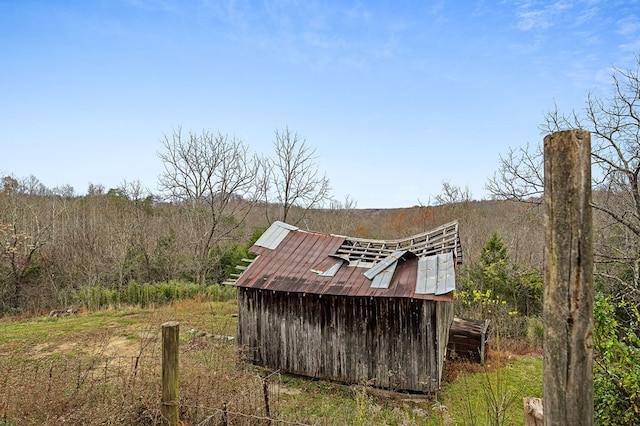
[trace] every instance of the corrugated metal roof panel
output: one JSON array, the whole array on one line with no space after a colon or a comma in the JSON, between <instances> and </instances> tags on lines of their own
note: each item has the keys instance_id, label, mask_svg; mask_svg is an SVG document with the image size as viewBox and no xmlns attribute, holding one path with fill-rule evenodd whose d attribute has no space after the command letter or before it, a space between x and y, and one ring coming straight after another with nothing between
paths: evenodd
<instances>
[{"instance_id":1,"label":"corrugated metal roof panel","mask_svg":"<svg viewBox=\"0 0 640 426\"><path fill-rule=\"evenodd\" d=\"M340 268L346 261L343 259L338 258L337 260L336 258L336 263L324 271L319 274L321 276L327 276L331 277L335 276L335 275Z\"/></svg>"},{"instance_id":2,"label":"corrugated metal roof panel","mask_svg":"<svg viewBox=\"0 0 640 426\"><path fill-rule=\"evenodd\" d=\"M397 264L397 259L384 269L376 274L371 284L371 288L382 288L386 289L389 288L390 283L393 277Z\"/></svg>"},{"instance_id":3,"label":"corrugated metal roof panel","mask_svg":"<svg viewBox=\"0 0 640 426\"><path fill-rule=\"evenodd\" d=\"M416 282L416 293L421 294L445 294L455 290L455 280L454 257L452 252L419 258Z\"/></svg>"},{"instance_id":4,"label":"corrugated metal roof panel","mask_svg":"<svg viewBox=\"0 0 640 426\"><path fill-rule=\"evenodd\" d=\"M287 236L290 231L294 231L299 229L299 228L280 221L274 221L271 225L258 239L255 243L255 245L266 248L273 249L277 248L280 242Z\"/></svg>"},{"instance_id":5,"label":"corrugated metal roof panel","mask_svg":"<svg viewBox=\"0 0 640 426\"><path fill-rule=\"evenodd\" d=\"M435 294L436 289L437 277L438 277L437 272L437 258L434 256L429 256L420 259L424 261L426 276L425 274L426 281L424 284L424 294Z\"/></svg>"},{"instance_id":6,"label":"corrugated metal roof panel","mask_svg":"<svg viewBox=\"0 0 640 426\"><path fill-rule=\"evenodd\" d=\"M407 251L395 251L380 261L376 263L369 269L363 274L370 279L375 279L376 275L385 270L390 266L398 261Z\"/></svg>"},{"instance_id":7,"label":"corrugated metal roof panel","mask_svg":"<svg viewBox=\"0 0 640 426\"><path fill-rule=\"evenodd\" d=\"M436 289L435 294L438 295L448 293L455 290L455 274L453 252L437 254L438 274L436 285Z\"/></svg>"},{"instance_id":8,"label":"corrugated metal roof panel","mask_svg":"<svg viewBox=\"0 0 640 426\"><path fill-rule=\"evenodd\" d=\"M421 257L418 261L418 268L417 273L416 286L415 290L417 294L428 294L427 288L428 274L429 265L428 264L428 257Z\"/></svg>"}]
</instances>

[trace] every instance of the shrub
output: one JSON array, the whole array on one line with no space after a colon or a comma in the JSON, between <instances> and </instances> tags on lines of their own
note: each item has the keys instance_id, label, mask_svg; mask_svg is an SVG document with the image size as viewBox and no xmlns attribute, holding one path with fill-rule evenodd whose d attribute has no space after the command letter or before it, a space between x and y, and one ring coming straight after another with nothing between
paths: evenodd
<instances>
[{"instance_id":1,"label":"shrub","mask_svg":"<svg viewBox=\"0 0 640 426\"><path fill-rule=\"evenodd\" d=\"M204 288L194 283L186 282L172 281L165 283L147 283L141 284L133 280L124 287L118 290L95 286L81 288L74 294L66 294L65 299L90 309L103 309L113 306L118 307L123 305L136 306L144 308L151 306L158 306L181 300L194 299L200 296L208 297L213 301L222 301L231 300L235 295L235 288L213 291L210 287Z\"/></svg>"},{"instance_id":2,"label":"shrub","mask_svg":"<svg viewBox=\"0 0 640 426\"><path fill-rule=\"evenodd\" d=\"M528 344L532 347L538 348L542 347L543 340L544 334L544 324L542 318L538 317L527 317L527 340Z\"/></svg>"},{"instance_id":3,"label":"shrub","mask_svg":"<svg viewBox=\"0 0 640 426\"><path fill-rule=\"evenodd\" d=\"M226 285L214 284L216 285L211 285L206 288L206 293L208 297L211 301L220 302L231 300L236 298L237 292L235 287Z\"/></svg>"},{"instance_id":4,"label":"shrub","mask_svg":"<svg viewBox=\"0 0 640 426\"><path fill-rule=\"evenodd\" d=\"M640 411L640 340L637 330L640 325L640 314L636 305L627 305L624 301L615 303L599 293L596 297L594 308L595 329L594 338L594 402L595 416L598 423L602 425L629 425L636 424ZM629 321L621 322L615 312L624 311Z\"/></svg>"}]
</instances>

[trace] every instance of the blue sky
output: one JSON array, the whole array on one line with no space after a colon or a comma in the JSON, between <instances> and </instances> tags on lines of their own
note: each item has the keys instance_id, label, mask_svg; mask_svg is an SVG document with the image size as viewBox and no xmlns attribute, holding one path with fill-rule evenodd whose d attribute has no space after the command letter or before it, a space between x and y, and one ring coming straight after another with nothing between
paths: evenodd
<instances>
[{"instance_id":1,"label":"blue sky","mask_svg":"<svg viewBox=\"0 0 640 426\"><path fill-rule=\"evenodd\" d=\"M607 91L613 66L631 68L640 49L640 4L636 1L595 0L533 1L394 1L92 0L62 1L0 0L0 174L23 178L33 175L49 188L72 184L77 194L85 193L90 182L114 189L124 181L139 181L154 193L163 166L157 154L162 148L160 139L178 126L187 131L219 131L239 138L255 152L270 155L275 130L289 127L317 149L319 169L331 180L332 194L342 201L347 194L362 208L407 207L432 201L445 181L470 190L474 199L487 198L483 187L509 148L539 143L543 138L538 129L545 112L557 105L564 111L583 107L588 90Z\"/></svg>"}]
</instances>

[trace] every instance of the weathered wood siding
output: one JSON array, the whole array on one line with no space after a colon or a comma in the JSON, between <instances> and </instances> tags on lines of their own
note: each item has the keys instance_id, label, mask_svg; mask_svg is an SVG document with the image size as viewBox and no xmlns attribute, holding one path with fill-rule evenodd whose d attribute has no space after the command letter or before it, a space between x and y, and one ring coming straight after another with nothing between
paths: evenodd
<instances>
[{"instance_id":1,"label":"weathered wood siding","mask_svg":"<svg viewBox=\"0 0 640 426\"><path fill-rule=\"evenodd\" d=\"M238 341L249 361L266 367L296 374L348 383L368 384L388 389L424 392L434 392L438 390L442 374L442 364L446 353L450 325L453 319L453 303L397 298L372 297L320 296L315 294L285 293L244 288L239 288L239 308Z\"/></svg>"}]
</instances>

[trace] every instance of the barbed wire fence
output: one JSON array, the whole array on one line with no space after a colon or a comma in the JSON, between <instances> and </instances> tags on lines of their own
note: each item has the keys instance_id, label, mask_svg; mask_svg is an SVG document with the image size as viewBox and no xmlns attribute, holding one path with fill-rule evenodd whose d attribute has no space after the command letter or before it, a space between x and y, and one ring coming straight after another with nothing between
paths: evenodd
<instances>
[{"instance_id":1,"label":"barbed wire fence","mask_svg":"<svg viewBox=\"0 0 640 426\"><path fill-rule=\"evenodd\" d=\"M168 423L162 414L162 348L158 345L145 345L136 356L108 356L99 352L91 357L81 354L53 354L37 357L27 357L19 352L0 358L0 425L40 425L57 424L112 425L119 424L156 425ZM284 419L279 412L282 377L278 371L266 373L233 358L240 356L234 342L209 338L205 339L191 339L180 346L179 411L180 424L199 425L304 425L296 419Z\"/></svg>"}]
</instances>

